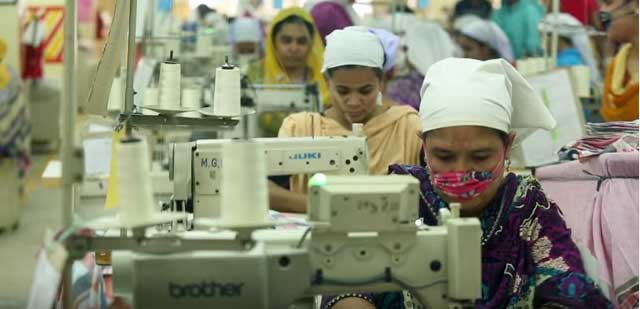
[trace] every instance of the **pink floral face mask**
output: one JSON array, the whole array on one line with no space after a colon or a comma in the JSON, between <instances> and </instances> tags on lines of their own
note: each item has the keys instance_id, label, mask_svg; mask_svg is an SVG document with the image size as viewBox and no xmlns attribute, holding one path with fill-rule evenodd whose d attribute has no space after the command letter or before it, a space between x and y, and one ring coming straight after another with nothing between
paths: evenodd
<instances>
[{"instance_id":1,"label":"pink floral face mask","mask_svg":"<svg viewBox=\"0 0 640 309\"><path fill-rule=\"evenodd\" d=\"M504 160L501 160L492 171L462 171L440 172L434 171L429 165L427 160L427 166L431 173L431 181L434 187L438 189L442 193L458 201L463 200L469 200L477 197L489 187L497 177L502 170Z\"/></svg>"}]
</instances>

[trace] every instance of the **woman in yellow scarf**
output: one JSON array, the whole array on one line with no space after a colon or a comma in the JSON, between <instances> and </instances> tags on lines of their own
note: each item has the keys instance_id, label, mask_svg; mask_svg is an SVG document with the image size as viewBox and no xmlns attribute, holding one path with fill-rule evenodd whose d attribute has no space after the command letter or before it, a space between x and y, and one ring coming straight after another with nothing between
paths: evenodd
<instances>
[{"instance_id":1,"label":"woman in yellow scarf","mask_svg":"<svg viewBox=\"0 0 640 309\"><path fill-rule=\"evenodd\" d=\"M269 27L265 44L265 56L263 60L250 66L248 76L252 83L263 84L287 84L316 83L318 87L320 100L323 105L328 105L328 91L323 77L320 71L323 59L324 47L318 31L311 16L301 8L293 7L280 11L272 21ZM275 136L286 114L282 113L279 115L259 115L261 125L265 131L270 132Z\"/></svg>"},{"instance_id":2,"label":"woman in yellow scarf","mask_svg":"<svg viewBox=\"0 0 640 309\"><path fill-rule=\"evenodd\" d=\"M600 19L608 30L608 40L621 47L608 66L604 87L601 113L605 121L629 121L638 119L639 115L638 98L638 57L639 53L638 40L638 0L614 0L602 5Z\"/></svg>"}]
</instances>

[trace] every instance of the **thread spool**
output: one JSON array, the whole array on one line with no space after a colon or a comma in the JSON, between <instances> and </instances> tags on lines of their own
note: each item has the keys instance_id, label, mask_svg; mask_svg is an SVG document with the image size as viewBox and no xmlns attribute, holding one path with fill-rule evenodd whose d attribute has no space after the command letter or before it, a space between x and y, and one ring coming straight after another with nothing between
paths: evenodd
<instances>
[{"instance_id":1,"label":"thread spool","mask_svg":"<svg viewBox=\"0 0 640 309\"><path fill-rule=\"evenodd\" d=\"M182 89L182 96L181 100L182 108L191 110L195 111L185 113L181 115L182 117L197 118L202 117L198 111L201 106L201 101L200 90L196 89Z\"/></svg>"},{"instance_id":2,"label":"thread spool","mask_svg":"<svg viewBox=\"0 0 640 309\"><path fill-rule=\"evenodd\" d=\"M117 77L113 80L110 92L109 97L107 110L110 112L114 112L119 113L123 110L124 106L124 85L122 77Z\"/></svg>"},{"instance_id":3,"label":"thread spool","mask_svg":"<svg viewBox=\"0 0 640 309\"><path fill-rule=\"evenodd\" d=\"M197 56L206 57L211 55L213 45L213 41L211 37L211 34L206 33L206 31L198 31L196 42L196 48L195 52Z\"/></svg>"},{"instance_id":4,"label":"thread spool","mask_svg":"<svg viewBox=\"0 0 640 309\"><path fill-rule=\"evenodd\" d=\"M153 88L149 87L144 90L144 93L143 106L154 106L158 105L158 102L159 92L158 88ZM144 115L157 115L157 113L146 109L142 109L144 110L142 111Z\"/></svg>"},{"instance_id":5,"label":"thread spool","mask_svg":"<svg viewBox=\"0 0 640 309\"><path fill-rule=\"evenodd\" d=\"M159 80L159 106L166 109L178 109L180 106L180 96L181 70L180 64L173 61L173 54L171 54L169 59L161 64Z\"/></svg>"},{"instance_id":6,"label":"thread spool","mask_svg":"<svg viewBox=\"0 0 640 309\"><path fill-rule=\"evenodd\" d=\"M241 115L241 106L240 101L241 95L240 70L232 65L228 65L228 61L223 66L216 69L215 82L214 102L213 107L214 115L226 117L231 117Z\"/></svg>"},{"instance_id":7,"label":"thread spool","mask_svg":"<svg viewBox=\"0 0 640 309\"><path fill-rule=\"evenodd\" d=\"M119 220L127 225L134 225L138 223L146 221L153 217L156 212L150 174L150 161L148 147L145 141L138 139L128 139L120 142L116 147L117 151L118 199L118 214Z\"/></svg>"},{"instance_id":8,"label":"thread spool","mask_svg":"<svg viewBox=\"0 0 640 309\"><path fill-rule=\"evenodd\" d=\"M222 150L223 156L222 168L224 176L222 180L221 212L220 225L246 227L263 225L269 222L266 166L264 155L264 145L254 141L236 141L224 145Z\"/></svg>"}]
</instances>

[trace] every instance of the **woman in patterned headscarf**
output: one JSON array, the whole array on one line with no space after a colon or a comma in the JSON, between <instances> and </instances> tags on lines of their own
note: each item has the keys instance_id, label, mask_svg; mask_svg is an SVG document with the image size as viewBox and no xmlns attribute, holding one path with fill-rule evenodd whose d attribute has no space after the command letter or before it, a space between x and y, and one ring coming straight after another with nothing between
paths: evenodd
<instances>
[{"instance_id":1,"label":"woman in patterned headscarf","mask_svg":"<svg viewBox=\"0 0 640 309\"><path fill-rule=\"evenodd\" d=\"M508 161L512 145L536 129L551 130L556 123L533 88L510 64L503 59L484 61L470 59L450 58L434 64L427 73L421 91L420 113L424 154L427 168L405 165L392 165L389 169L390 173L412 175L420 181L421 199L418 206L420 215L428 225L436 225L438 210L449 207L449 203L459 203L461 216L479 218L483 236L480 240L482 269L481 297L474 306L479 308L612 308L610 303L587 275L578 250L556 204L548 199L535 179L508 173ZM387 293L354 293L324 298L323 308L413 308L414 297L406 291Z\"/></svg>"}]
</instances>

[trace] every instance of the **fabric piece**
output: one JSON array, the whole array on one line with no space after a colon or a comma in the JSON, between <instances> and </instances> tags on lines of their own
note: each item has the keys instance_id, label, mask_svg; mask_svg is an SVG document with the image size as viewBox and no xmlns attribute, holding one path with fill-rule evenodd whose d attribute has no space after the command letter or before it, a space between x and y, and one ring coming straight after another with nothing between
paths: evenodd
<instances>
[{"instance_id":1,"label":"fabric piece","mask_svg":"<svg viewBox=\"0 0 640 309\"><path fill-rule=\"evenodd\" d=\"M369 158L369 172L374 175L383 175L387 173L388 166L394 163L414 162L412 164L418 164L423 140L419 136L420 126L419 119L416 111L408 106L394 106L390 107L383 113L369 120L363 127L363 132L367 139ZM305 113L290 114L284 121L279 133L279 137L302 137L315 135L320 136L334 136L351 135L351 130L346 129L334 120L316 113ZM306 192L308 176L292 175L290 189L295 192Z\"/></svg>"},{"instance_id":2,"label":"fabric piece","mask_svg":"<svg viewBox=\"0 0 640 309\"><path fill-rule=\"evenodd\" d=\"M558 206L547 198L535 179L509 174L504 178L504 183L496 196L505 197L495 199L483 211L479 219L484 237L498 220L496 232L482 248L482 299L476 302L476 308L539 308L547 306L551 308L613 308L593 283L585 274L579 251L570 237L571 233L564 223ZM395 165L389 168L389 173L412 175L420 181L422 197L420 204L420 215L426 215L425 222L435 222L431 214L437 213L437 208L448 207L432 188L427 170L417 166ZM366 294L378 305L390 301L390 306L381 308L405 308L402 296L396 296L394 300L389 300L390 296L399 292L391 293ZM504 207L502 215L498 217L500 207ZM324 297L323 303L331 299Z\"/></svg>"},{"instance_id":3,"label":"fabric piece","mask_svg":"<svg viewBox=\"0 0 640 309\"><path fill-rule=\"evenodd\" d=\"M324 45L326 45L326 36L336 30L342 29L354 25L349 14L345 8L345 7L338 3L328 1L326 2L321 2L313 6L310 13L313 18L320 33Z\"/></svg>"},{"instance_id":4,"label":"fabric piece","mask_svg":"<svg viewBox=\"0 0 640 309\"><path fill-rule=\"evenodd\" d=\"M483 61L470 59L450 58L434 64L427 73L421 89L421 96L420 115L423 132L451 126L481 126L496 129L508 134L512 129L516 131L516 143L523 139L535 129L544 129L549 130L555 127L556 123L551 114L533 88L509 63L502 59Z\"/></svg>"},{"instance_id":5,"label":"fabric piece","mask_svg":"<svg viewBox=\"0 0 640 309\"><path fill-rule=\"evenodd\" d=\"M540 25L541 30L551 31L556 28L559 35L570 39L573 48L577 49L582 62L573 65L583 64L588 66L590 70L590 80L593 86L600 88L602 85L602 79L599 67L595 57L591 42L586 30L579 20L568 14L564 13L560 13L557 17L553 14L548 14ZM573 54L576 50L571 49L558 53L558 65L567 65L571 63L576 63L577 58ZM567 58L570 52L572 58L571 62Z\"/></svg>"},{"instance_id":6,"label":"fabric piece","mask_svg":"<svg viewBox=\"0 0 640 309\"><path fill-rule=\"evenodd\" d=\"M631 45L627 44L621 48L619 52L611 62L608 67L607 73L604 84L604 90L601 111L601 113L605 121L630 121L638 119L639 115L638 102L638 81L631 81L627 79L628 75L627 70L627 62Z\"/></svg>"},{"instance_id":7,"label":"fabric piece","mask_svg":"<svg viewBox=\"0 0 640 309\"><path fill-rule=\"evenodd\" d=\"M417 22L408 27L404 38L407 49L407 58L410 64L414 66L422 75L425 75L429 68L435 63L441 60L455 56L456 47L449 34L438 24L434 22Z\"/></svg>"},{"instance_id":8,"label":"fabric piece","mask_svg":"<svg viewBox=\"0 0 640 309\"><path fill-rule=\"evenodd\" d=\"M232 44L242 42L261 43L263 40L262 36L262 32L259 21L256 19L244 17L239 17L232 22L230 26L230 40Z\"/></svg>"},{"instance_id":9,"label":"fabric piece","mask_svg":"<svg viewBox=\"0 0 640 309\"><path fill-rule=\"evenodd\" d=\"M408 105L418 111L420 104L420 93L421 85L425 76L416 70L411 70L408 74L398 77L387 84L386 94L395 101L401 104Z\"/></svg>"},{"instance_id":10,"label":"fabric piece","mask_svg":"<svg viewBox=\"0 0 640 309\"><path fill-rule=\"evenodd\" d=\"M322 67L324 48L318 31L311 16L301 8L295 7L291 7L282 10L274 17L269 27L265 44L265 56L263 66L263 75L262 82L268 84L285 84L290 83L289 79L286 73L280 65L275 51L273 30L275 26L290 16L295 15L300 17L307 22L313 25L314 31L309 53L306 62L309 74L308 82L314 82L318 84L321 99L323 104L328 104L329 100L327 86L320 70Z\"/></svg>"},{"instance_id":11,"label":"fabric piece","mask_svg":"<svg viewBox=\"0 0 640 309\"><path fill-rule=\"evenodd\" d=\"M567 225L573 231L572 236L576 242L586 245L598 262L599 280L604 281L610 299L617 304L621 304L638 291L638 251L639 241L637 233L638 227L638 153L613 153L603 155L583 163L576 161L540 168L535 172L549 197L559 204L564 214Z\"/></svg>"},{"instance_id":12,"label":"fabric piece","mask_svg":"<svg viewBox=\"0 0 640 309\"><path fill-rule=\"evenodd\" d=\"M377 36L370 32L368 28L360 26L354 26L332 32L327 38L327 44L324 56L324 61L322 71L324 73L329 69L347 65L353 65L376 68L382 69L384 64L384 50L381 42Z\"/></svg>"},{"instance_id":13,"label":"fabric piece","mask_svg":"<svg viewBox=\"0 0 640 309\"><path fill-rule=\"evenodd\" d=\"M538 28L538 24L542 20L544 12L538 4L531 0L520 0L512 5L508 5L507 0L503 0L501 8L493 13L492 19L505 32L511 43L515 58L520 59L528 57L540 55L542 50L540 35Z\"/></svg>"},{"instance_id":14,"label":"fabric piece","mask_svg":"<svg viewBox=\"0 0 640 309\"><path fill-rule=\"evenodd\" d=\"M460 30L460 33L466 36L482 43L490 47L497 52L500 57L510 62L515 61L510 41L507 36L497 24L488 20L477 20L469 23Z\"/></svg>"}]
</instances>

